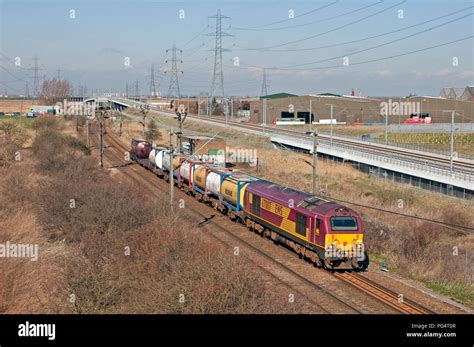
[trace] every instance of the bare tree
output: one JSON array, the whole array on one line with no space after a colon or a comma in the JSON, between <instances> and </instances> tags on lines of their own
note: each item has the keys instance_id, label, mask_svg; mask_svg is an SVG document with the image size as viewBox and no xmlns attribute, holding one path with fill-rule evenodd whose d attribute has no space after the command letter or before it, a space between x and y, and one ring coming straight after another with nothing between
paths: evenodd
<instances>
[{"instance_id":1,"label":"bare tree","mask_svg":"<svg viewBox=\"0 0 474 347\"><path fill-rule=\"evenodd\" d=\"M47 105L51 105L63 100L67 96L71 95L72 91L72 86L70 82L66 80L59 80L55 78L49 80L45 80L42 85L39 95L40 102Z\"/></svg>"},{"instance_id":2,"label":"bare tree","mask_svg":"<svg viewBox=\"0 0 474 347\"><path fill-rule=\"evenodd\" d=\"M161 138L161 134L155 121L153 120L151 120L148 126L148 129L145 134L145 138L150 141L157 140Z\"/></svg>"}]
</instances>

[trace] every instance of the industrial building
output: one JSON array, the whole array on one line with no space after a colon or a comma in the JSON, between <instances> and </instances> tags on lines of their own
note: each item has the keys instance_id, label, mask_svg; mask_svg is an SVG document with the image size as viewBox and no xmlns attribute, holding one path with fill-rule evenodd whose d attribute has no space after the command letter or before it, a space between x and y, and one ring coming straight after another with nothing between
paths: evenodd
<instances>
[{"instance_id":1,"label":"industrial building","mask_svg":"<svg viewBox=\"0 0 474 347\"><path fill-rule=\"evenodd\" d=\"M474 101L474 86L468 86L464 88L458 88L452 87L448 88L444 88L440 91L439 96L440 98L456 100L465 101Z\"/></svg>"},{"instance_id":2,"label":"industrial building","mask_svg":"<svg viewBox=\"0 0 474 347\"><path fill-rule=\"evenodd\" d=\"M278 93L255 100L250 101L250 122L256 124L275 124L278 120L291 118L300 119L302 123L309 123L309 110L313 115L313 122L319 122L330 118L331 105L333 105L333 119L339 123L351 124L360 122L375 123L385 123L385 116L382 111L383 103L416 104L415 112L429 113L435 123L445 123L451 121L450 114L443 111L450 110L456 110L459 114L455 122L469 122L474 116L474 102L427 96L413 96L401 98L375 98L341 95L328 93L313 95L296 96L286 93ZM388 115L388 124L396 124L403 123L404 119L411 115L402 113ZM263 107L266 102L265 113Z\"/></svg>"}]
</instances>

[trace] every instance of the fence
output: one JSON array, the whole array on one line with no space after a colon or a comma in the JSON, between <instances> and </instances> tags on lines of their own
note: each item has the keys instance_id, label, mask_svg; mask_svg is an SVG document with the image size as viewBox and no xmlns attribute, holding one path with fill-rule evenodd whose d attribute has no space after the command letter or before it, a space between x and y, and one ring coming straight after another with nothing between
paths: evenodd
<instances>
[{"instance_id":1,"label":"fence","mask_svg":"<svg viewBox=\"0 0 474 347\"><path fill-rule=\"evenodd\" d=\"M414 124L410 125L406 124L389 124L389 132L394 133L451 133L451 123L435 123L433 124ZM474 123L454 123L455 133L470 133L474 132Z\"/></svg>"},{"instance_id":2,"label":"fence","mask_svg":"<svg viewBox=\"0 0 474 347\"><path fill-rule=\"evenodd\" d=\"M337 135L332 134L334 138L345 138L352 141L356 140L365 142L385 145L411 150L436 154L442 155L448 158L450 157L450 152L445 150L427 147L419 145L411 144L407 144L391 141L385 142L385 139L380 140L376 138L372 137L365 137L363 138L354 136L337 134ZM463 153L457 153L457 157L470 160L474 160L474 155ZM319 132L319 134L329 137L331 133L323 132Z\"/></svg>"},{"instance_id":3,"label":"fence","mask_svg":"<svg viewBox=\"0 0 474 347\"><path fill-rule=\"evenodd\" d=\"M469 189L474 189L474 172L467 172L454 168L453 172L443 164L426 161L421 163L419 159L414 159L395 154L377 154L372 152L356 149L352 146L348 145L335 143L331 144L326 142L320 142L318 145L318 152L339 157L345 160L360 161L375 166L389 166L390 170L408 173L431 180L440 180L455 185L466 187ZM312 139L298 138L287 135L277 135L272 137L272 141L278 142L282 141L285 144L307 150L312 149Z\"/></svg>"}]
</instances>

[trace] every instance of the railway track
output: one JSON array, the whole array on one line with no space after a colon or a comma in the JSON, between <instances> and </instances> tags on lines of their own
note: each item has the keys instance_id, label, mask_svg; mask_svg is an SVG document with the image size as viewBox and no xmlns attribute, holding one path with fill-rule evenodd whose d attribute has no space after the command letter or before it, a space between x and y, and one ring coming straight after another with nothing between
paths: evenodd
<instances>
[{"instance_id":1,"label":"railway track","mask_svg":"<svg viewBox=\"0 0 474 347\"><path fill-rule=\"evenodd\" d=\"M436 313L404 297L400 294L398 294L389 289L384 287L360 274L344 272L342 273L335 272L334 276L341 280L382 301L402 313L411 314L433 314Z\"/></svg>"},{"instance_id":2,"label":"railway track","mask_svg":"<svg viewBox=\"0 0 474 347\"><path fill-rule=\"evenodd\" d=\"M321 313L334 313L334 302L344 308L347 313L366 313L360 309L349 304L326 289L317 284L270 255L215 222L211 221L213 228L218 229L221 234L225 234L224 238L217 236L214 232L205 234L226 246L235 245L236 241L254 254L275 265L285 272L293 280L284 280L276 275L265 266L254 261L251 257L246 257L262 271L286 287L291 288L293 292L306 299L320 309ZM433 314L434 312L406 298L402 297L393 291L378 284L359 274L344 272L334 272L334 277L367 294L397 312L407 314ZM132 180L147 187L150 191L154 191L154 195L161 197L163 193L167 194L168 190L163 185L169 185L158 178L154 174L138 165L134 164L153 177L163 184L153 184L137 171L130 172L125 170L121 171ZM113 135L106 133L105 139L118 152L106 151L106 156L117 166L124 166L125 162L124 155L129 150ZM191 213L202 220L207 220L208 216L194 209L186 209ZM321 293L329 298L332 303L326 306L321 304ZM296 286L294 281L299 282ZM229 243L230 239L234 242ZM159 195L156 190L160 191Z\"/></svg>"}]
</instances>

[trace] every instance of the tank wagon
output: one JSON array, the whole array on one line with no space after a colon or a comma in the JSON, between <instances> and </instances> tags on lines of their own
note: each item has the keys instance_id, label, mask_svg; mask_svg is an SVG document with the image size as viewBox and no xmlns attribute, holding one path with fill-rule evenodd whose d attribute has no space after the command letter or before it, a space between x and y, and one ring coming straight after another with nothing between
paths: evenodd
<instances>
[{"instance_id":1,"label":"tank wagon","mask_svg":"<svg viewBox=\"0 0 474 347\"><path fill-rule=\"evenodd\" d=\"M149 156L152 148L152 146L151 142L141 139L132 139L132 141L131 145L132 149L130 153L131 157L131 159L137 161L141 159L148 159Z\"/></svg>"},{"instance_id":2,"label":"tank wagon","mask_svg":"<svg viewBox=\"0 0 474 347\"><path fill-rule=\"evenodd\" d=\"M204 162L192 157L187 157L181 154L174 154L171 164L169 150L153 147L149 142L142 140L132 140L131 158L167 181L172 170L175 185L199 201L208 204L226 215L232 220L245 224L247 228L279 244L283 244L295 251L300 257L309 260L317 266L332 270L365 270L368 266L369 260L364 247L362 220L354 210L342 205L311 194L286 187L250 175L237 172L215 165L211 162Z\"/></svg>"}]
</instances>

